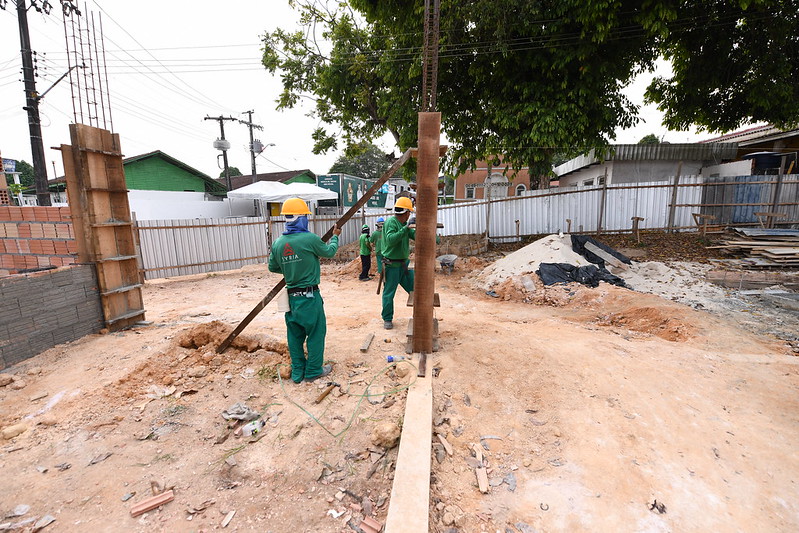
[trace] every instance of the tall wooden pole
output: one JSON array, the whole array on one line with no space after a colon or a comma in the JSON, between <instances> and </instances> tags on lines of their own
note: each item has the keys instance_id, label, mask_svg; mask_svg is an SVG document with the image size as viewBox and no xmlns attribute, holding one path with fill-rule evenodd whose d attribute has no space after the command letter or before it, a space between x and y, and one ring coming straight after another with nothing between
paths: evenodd
<instances>
[{"instance_id":1,"label":"tall wooden pole","mask_svg":"<svg viewBox=\"0 0 799 533\"><path fill-rule=\"evenodd\" d=\"M441 114L437 112L420 112L418 118L419 143L418 148L415 258L415 267L413 321L413 352L421 352L432 353L434 328L433 319L433 311L435 288L434 272L435 266L435 241L437 222L437 203Z\"/></svg>"},{"instance_id":2,"label":"tall wooden pole","mask_svg":"<svg viewBox=\"0 0 799 533\"><path fill-rule=\"evenodd\" d=\"M682 162L681 160L678 164L672 190L671 201L669 208L668 219L667 225L669 234L674 231L675 217L676 206L678 191L680 177L681 173Z\"/></svg>"}]
</instances>

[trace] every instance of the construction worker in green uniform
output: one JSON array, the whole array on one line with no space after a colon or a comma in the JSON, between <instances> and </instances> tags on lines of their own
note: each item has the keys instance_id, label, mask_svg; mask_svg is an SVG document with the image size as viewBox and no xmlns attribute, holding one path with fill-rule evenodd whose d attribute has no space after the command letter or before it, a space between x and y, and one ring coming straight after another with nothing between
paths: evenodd
<instances>
[{"instance_id":1,"label":"construction worker in green uniform","mask_svg":"<svg viewBox=\"0 0 799 533\"><path fill-rule=\"evenodd\" d=\"M296 383L311 381L329 374L333 370L331 365L323 365L326 330L326 320L323 300L319 291L320 273L320 257L333 257L338 249L338 236L342 232L336 225L328 245L319 236L308 231L307 215L311 213L305 202L298 197L284 201L281 212L286 218L286 231L273 243L268 264L269 271L283 274L286 282L290 310L284 314L287 328L287 339L291 360L291 379ZM304 352L307 343L307 360Z\"/></svg>"},{"instance_id":2,"label":"construction worker in green uniform","mask_svg":"<svg viewBox=\"0 0 799 533\"><path fill-rule=\"evenodd\" d=\"M414 271L408 268L408 259L410 251L409 240L415 239L416 231L408 227L407 222L414 208L411 199L407 197L401 197L396 200L394 207L395 215L388 218L383 227L382 248L385 270L384 277L385 283L382 296L382 317L385 329L393 329L394 297L398 286L402 286L405 291L409 293L414 289Z\"/></svg>"},{"instance_id":3,"label":"construction worker in green uniform","mask_svg":"<svg viewBox=\"0 0 799 533\"><path fill-rule=\"evenodd\" d=\"M360 281L368 281L372 278L368 275L371 267L371 256L372 246L369 234L369 227L367 224L363 224L361 234L359 240L359 250L362 268L359 278Z\"/></svg>"},{"instance_id":4,"label":"construction worker in green uniform","mask_svg":"<svg viewBox=\"0 0 799 533\"><path fill-rule=\"evenodd\" d=\"M376 228L370 237L370 241L374 247L377 265L377 271L378 275L382 273L383 267L382 242L383 232L383 227L385 220L383 217L379 217L376 222Z\"/></svg>"}]
</instances>

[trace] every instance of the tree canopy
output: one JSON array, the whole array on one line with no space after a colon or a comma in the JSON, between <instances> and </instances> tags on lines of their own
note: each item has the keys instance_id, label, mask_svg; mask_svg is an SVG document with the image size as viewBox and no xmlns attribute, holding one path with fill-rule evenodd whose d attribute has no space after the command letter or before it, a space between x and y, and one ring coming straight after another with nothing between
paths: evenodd
<instances>
[{"instance_id":1,"label":"tree canopy","mask_svg":"<svg viewBox=\"0 0 799 533\"><path fill-rule=\"evenodd\" d=\"M35 174L33 166L23 160L16 161L16 172L19 172L19 176L20 184L25 188L34 186ZM6 178L7 184L11 185L15 183L11 174L6 174Z\"/></svg>"},{"instance_id":2,"label":"tree canopy","mask_svg":"<svg viewBox=\"0 0 799 533\"><path fill-rule=\"evenodd\" d=\"M659 138L654 134L648 134L638 141L638 144L652 145L653 144L660 144L661 142Z\"/></svg>"},{"instance_id":3,"label":"tree canopy","mask_svg":"<svg viewBox=\"0 0 799 533\"><path fill-rule=\"evenodd\" d=\"M244 175L242 173L237 167L229 166L228 168L229 176L232 177L240 176ZM219 178L224 178L225 174L224 170L220 173Z\"/></svg>"},{"instance_id":4,"label":"tree canopy","mask_svg":"<svg viewBox=\"0 0 799 533\"><path fill-rule=\"evenodd\" d=\"M683 130L693 125L709 131L724 132L734 130L745 124L764 121L783 128L796 127L799 122L799 82L799 2L795 0L745 0L729 1L683 0L679 2L659 2L666 9L664 16L668 21L667 30L660 33L660 50L673 66L673 76L656 78L647 90L646 98L664 112L664 122L670 129Z\"/></svg>"},{"instance_id":5,"label":"tree canopy","mask_svg":"<svg viewBox=\"0 0 799 533\"><path fill-rule=\"evenodd\" d=\"M390 166L393 160L388 158L379 148L371 144L363 143L350 145L343 155L339 157L330 169L328 173L344 173L359 177L370 179L378 179Z\"/></svg>"},{"instance_id":6,"label":"tree canopy","mask_svg":"<svg viewBox=\"0 0 799 533\"><path fill-rule=\"evenodd\" d=\"M699 0L605 1L591 0L469 0L441 0L437 109L442 113L442 129L451 146L444 168L455 174L481 159L515 168L530 166L531 176L548 174L555 154L573 154L604 146L615 138L615 130L636 124L638 109L621 92L639 72L651 70L660 53L674 61L674 78L655 80L647 95L665 109L669 126L687 125L686 120L714 129L752 119L776 121L775 116L796 120L799 110L787 110L790 100L774 104L762 87L757 91L762 110L754 117L738 105L722 112L727 118L716 122L712 106L701 115L691 109L704 103L720 103L726 94L696 94L727 79L730 91L752 96L757 82L763 82L773 65L759 65L758 60L780 52L763 53L771 34L769 20L777 22L781 13L789 11L791 1L743 0L731 3L715 0L704 15ZM302 98L311 98L320 125L313 133L316 154L344 144L353 146L390 132L401 151L415 145L421 95L423 24L423 1L375 0L296 0L292 3L301 11L301 27L294 31L279 29L264 36L263 64L268 71L282 75L283 89L277 108L291 108ZM717 35L714 25L704 24L717 18L727 23L735 19L748 28L739 39ZM733 74L745 77L744 65L757 66L759 75L750 84L724 73L723 66L738 65ZM796 46L788 26L774 33L777 43ZM778 95L791 97L797 90L781 77ZM759 19L763 36L756 38L748 27ZM795 64L799 54L784 54L782 65ZM723 60L738 47L743 47L736 60ZM716 37L719 42L709 53L702 48ZM766 18L767 7L777 12Z\"/></svg>"}]
</instances>

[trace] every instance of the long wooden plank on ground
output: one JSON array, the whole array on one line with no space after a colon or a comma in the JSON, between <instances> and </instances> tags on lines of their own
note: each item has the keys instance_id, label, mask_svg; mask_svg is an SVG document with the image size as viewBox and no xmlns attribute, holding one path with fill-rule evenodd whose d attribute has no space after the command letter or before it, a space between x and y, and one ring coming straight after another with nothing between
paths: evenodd
<instances>
[{"instance_id":1,"label":"long wooden plank on ground","mask_svg":"<svg viewBox=\"0 0 799 533\"><path fill-rule=\"evenodd\" d=\"M403 427L385 529L385 533L427 533L429 529L429 505L431 464L433 399L432 394L432 371L424 377L416 379L408 390Z\"/></svg>"}]
</instances>

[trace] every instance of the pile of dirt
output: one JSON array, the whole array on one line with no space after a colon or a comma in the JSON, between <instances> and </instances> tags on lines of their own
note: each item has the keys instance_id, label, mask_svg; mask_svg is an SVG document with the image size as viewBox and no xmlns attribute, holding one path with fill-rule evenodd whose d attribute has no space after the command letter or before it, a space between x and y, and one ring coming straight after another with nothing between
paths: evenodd
<instances>
[{"instance_id":1,"label":"pile of dirt","mask_svg":"<svg viewBox=\"0 0 799 533\"><path fill-rule=\"evenodd\" d=\"M566 235L549 235L530 244L497 261L483 270L475 279L478 286L494 293L504 300L512 300L559 306L565 301L561 292L546 290L538 276L534 274L541 263L566 263L578 266L590 265L587 259L572 250L570 237ZM685 262L664 263L652 261L638 263L634 262L623 270L608 265L609 271L625 280L628 287L638 292L653 294L697 308L716 310L724 309L730 292L703 279L711 265Z\"/></svg>"},{"instance_id":2,"label":"pile of dirt","mask_svg":"<svg viewBox=\"0 0 799 533\"><path fill-rule=\"evenodd\" d=\"M523 276L535 273L541 263L565 263L580 266L584 266L592 264L586 259L572 250L571 239L569 235L549 235L522 248L497 261L485 269L478 278L478 282L484 289L489 290L513 276ZM535 282L540 282L537 278Z\"/></svg>"},{"instance_id":3,"label":"pile of dirt","mask_svg":"<svg viewBox=\"0 0 799 533\"><path fill-rule=\"evenodd\" d=\"M620 312L610 314L603 317L598 321L599 325L625 328L632 331L653 335L669 341L676 342L684 341L692 336L692 327L687 323L673 315L673 309L666 310L653 307L633 307Z\"/></svg>"},{"instance_id":4,"label":"pile of dirt","mask_svg":"<svg viewBox=\"0 0 799 533\"><path fill-rule=\"evenodd\" d=\"M290 365L287 342L268 335L238 335L223 354L216 353L216 349L232 331L233 327L218 321L213 321L185 329L175 335L167 349L148 358L123 376L98 391L106 403L125 403L135 400L146 402L161 396L173 396L178 398L183 394L193 394L201 385L214 381L216 375L226 375L232 372L240 372L242 368L255 366L270 375L276 375L278 365Z\"/></svg>"},{"instance_id":5,"label":"pile of dirt","mask_svg":"<svg viewBox=\"0 0 799 533\"><path fill-rule=\"evenodd\" d=\"M184 348L200 349L210 345L215 349L228 337L233 330L231 326L218 321L213 321L206 324L200 324L184 331L176 338L177 344ZM276 352L284 355L288 354L288 348L286 343L274 337L243 335L238 335L231 343L229 349L245 351L251 353L259 349Z\"/></svg>"}]
</instances>

